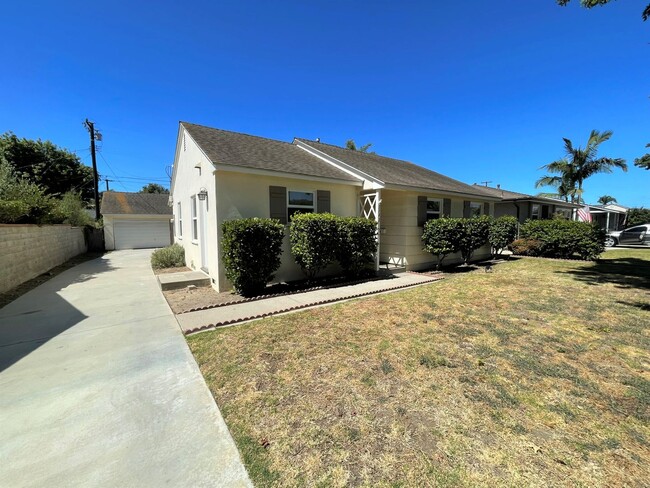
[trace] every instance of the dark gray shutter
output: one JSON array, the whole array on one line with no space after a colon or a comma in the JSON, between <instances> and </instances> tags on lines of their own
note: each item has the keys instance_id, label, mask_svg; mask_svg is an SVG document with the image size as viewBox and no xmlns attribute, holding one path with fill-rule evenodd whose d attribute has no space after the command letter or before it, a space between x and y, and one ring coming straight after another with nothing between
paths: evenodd
<instances>
[{"instance_id":1,"label":"dark gray shutter","mask_svg":"<svg viewBox=\"0 0 650 488\"><path fill-rule=\"evenodd\" d=\"M427 196L418 196L417 213L417 225L422 227L426 223L427 217Z\"/></svg>"},{"instance_id":2,"label":"dark gray shutter","mask_svg":"<svg viewBox=\"0 0 650 488\"><path fill-rule=\"evenodd\" d=\"M490 211L490 204L488 202L484 202L484 215L488 215L489 217Z\"/></svg>"},{"instance_id":3,"label":"dark gray shutter","mask_svg":"<svg viewBox=\"0 0 650 488\"><path fill-rule=\"evenodd\" d=\"M446 198L444 199L443 200L443 217L451 217L451 199Z\"/></svg>"},{"instance_id":4,"label":"dark gray shutter","mask_svg":"<svg viewBox=\"0 0 650 488\"><path fill-rule=\"evenodd\" d=\"M286 187L272 186L269 187L270 207L270 218L277 219L283 224L287 224L287 200Z\"/></svg>"},{"instance_id":5,"label":"dark gray shutter","mask_svg":"<svg viewBox=\"0 0 650 488\"><path fill-rule=\"evenodd\" d=\"M317 198L316 213L328 213L331 211L330 196L330 191L317 190Z\"/></svg>"},{"instance_id":6,"label":"dark gray shutter","mask_svg":"<svg viewBox=\"0 0 650 488\"><path fill-rule=\"evenodd\" d=\"M465 200L463 203L463 217L465 218L469 218L470 216L470 201Z\"/></svg>"}]
</instances>

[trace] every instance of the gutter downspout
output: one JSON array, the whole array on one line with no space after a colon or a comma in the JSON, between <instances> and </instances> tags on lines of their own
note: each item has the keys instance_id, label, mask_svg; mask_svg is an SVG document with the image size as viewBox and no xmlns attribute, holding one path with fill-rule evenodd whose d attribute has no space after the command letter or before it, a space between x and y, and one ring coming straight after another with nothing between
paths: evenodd
<instances>
[{"instance_id":1,"label":"gutter downspout","mask_svg":"<svg viewBox=\"0 0 650 488\"><path fill-rule=\"evenodd\" d=\"M521 238L520 237L519 235L520 219L520 207L516 201L512 201L515 206L517 210L517 219L518 223L517 228L517 239Z\"/></svg>"}]
</instances>

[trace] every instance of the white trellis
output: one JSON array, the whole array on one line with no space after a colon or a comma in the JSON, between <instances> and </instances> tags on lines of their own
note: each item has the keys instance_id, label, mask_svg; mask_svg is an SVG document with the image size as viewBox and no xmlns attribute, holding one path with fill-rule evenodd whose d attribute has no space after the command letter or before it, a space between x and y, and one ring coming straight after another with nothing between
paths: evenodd
<instances>
[{"instance_id":1,"label":"white trellis","mask_svg":"<svg viewBox=\"0 0 650 488\"><path fill-rule=\"evenodd\" d=\"M375 255L375 262L376 270L379 270L380 248L380 210L381 198L380 191L368 193L362 193L359 200L360 206L360 213L363 217L374 220L377 224L376 235L377 247Z\"/></svg>"}]
</instances>

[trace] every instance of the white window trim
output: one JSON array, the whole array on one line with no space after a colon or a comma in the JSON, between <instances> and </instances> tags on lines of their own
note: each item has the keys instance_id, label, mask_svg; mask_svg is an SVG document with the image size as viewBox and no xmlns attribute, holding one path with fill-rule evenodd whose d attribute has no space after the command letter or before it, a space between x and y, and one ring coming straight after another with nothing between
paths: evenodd
<instances>
[{"instance_id":1,"label":"white window trim","mask_svg":"<svg viewBox=\"0 0 650 488\"><path fill-rule=\"evenodd\" d=\"M192 195L191 198L191 203L190 207L191 213L191 237L192 243L198 244L198 210L197 203L198 199L196 195Z\"/></svg>"},{"instance_id":2,"label":"white window trim","mask_svg":"<svg viewBox=\"0 0 650 488\"><path fill-rule=\"evenodd\" d=\"M317 201L317 190L305 189L287 188L287 222L288 224L290 219L289 212L290 209L306 209L311 210L311 213L316 213ZM290 192L312 193L313 197L313 205L300 205L290 204Z\"/></svg>"},{"instance_id":3,"label":"white window trim","mask_svg":"<svg viewBox=\"0 0 650 488\"><path fill-rule=\"evenodd\" d=\"M428 209L428 205L427 207L426 218L427 221L432 219L429 219L429 215L437 215L438 220L439 219L443 217L443 199L439 198L427 198L427 202L434 201L438 202L439 204L439 211L437 212Z\"/></svg>"},{"instance_id":4,"label":"white window trim","mask_svg":"<svg viewBox=\"0 0 650 488\"><path fill-rule=\"evenodd\" d=\"M182 240L183 238L183 229L182 222L183 224L182 213L182 208L181 201L177 203L178 216L177 220L178 220L177 234L177 238Z\"/></svg>"},{"instance_id":5,"label":"white window trim","mask_svg":"<svg viewBox=\"0 0 650 488\"><path fill-rule=\"evenodd\" d=\"M469 209L470 211L470 218L475 217L479 217L483 215L484 215L484 207L483 203L474 201L470 201ZM479 212L477 216L472 215L472 210L473 206L478 208Z\"/></svg>"}]
</instances>

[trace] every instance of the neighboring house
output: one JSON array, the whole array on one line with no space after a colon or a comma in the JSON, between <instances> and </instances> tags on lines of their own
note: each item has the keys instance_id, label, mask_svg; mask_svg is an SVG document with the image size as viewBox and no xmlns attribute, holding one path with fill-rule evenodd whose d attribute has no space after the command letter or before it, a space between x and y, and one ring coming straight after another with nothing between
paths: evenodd
<instances>
[{"instance_id":1,"label":"neighboring house","mask_svg":"<svg viewBox=\"0 0 650 488\"><path fill-rule=\"evenodd\" d=\"M473 186L491 196L499 198L501 201L495 204L494 217L509 216L515 216L521 224L528 219L551 219L556 214L560 214L570 220L576 220L576 210L583 205L574 204L557 199L538 196L534 196L505 190L498 186L495 188L474 184Z\"/></svg>"},{"instance_id":2,"label":"neighboring house","mask_svg":"<svg viewBox=\"0 0 650 488\"><path fill-rule=\"evenodd\" d=\"M408 162L297 138L290 143L182 122L179 126L171 189L174 217L174 240L184 246L187 265L194 269L201 269L211 277L215 288L221 291L229 289L220 255L221 225L226 220L251 217L275 218L286 225L295 212L329 212L343 216L364 216L379 221L379 249L377 264L384 263L408 269L422 269L435 264L432 256L422 250L421 234L425 221L443 216L462 217L485 214L493 215L493 204L501 200L476 188ZM288 236L284 243L281 267L276 274L276 280L283 281L305 277L291 257ZM486 247L475 254L477 258L488 256L490 250Z\"/></svg>"},{"instance_id":3,"label":"neighboring house","mask_svg":"<svg viewBox=\"0 0 650 488\"><path fill-rule=\"evenodd\" d=\"M171 224L172 210L169 204L170 195L166 194L132 193L107 191L103 193L100 208L103 217L105 246L107 250L122 249L157 248L170 245L172 238Z\"/></svg>"},{"instance_id":4,"label":"neighboring house","mask_svg":"<svg viewBox=\"0 0 650 488\"><path fill-rule=\"evenodd\" d=\"M596 222L600 227L608 232L620 230L624 228L626 224L625 224L628 208L617 204L611 203L613 204L601 205L590 205L589 209L593 222Z\"/></svg>"}]
</instances>

